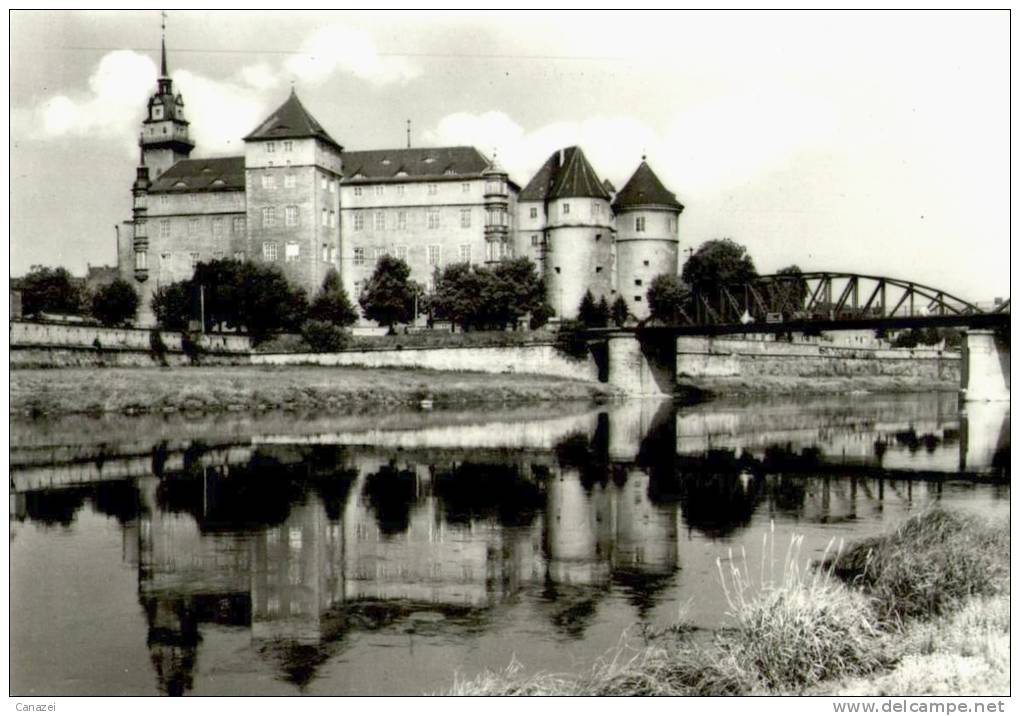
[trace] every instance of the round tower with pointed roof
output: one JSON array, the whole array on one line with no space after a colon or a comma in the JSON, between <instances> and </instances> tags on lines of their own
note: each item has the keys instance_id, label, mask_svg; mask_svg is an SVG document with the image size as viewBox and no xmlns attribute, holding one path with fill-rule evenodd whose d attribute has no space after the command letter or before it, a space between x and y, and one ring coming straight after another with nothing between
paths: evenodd
<instances>
[{"instance_id":1,"label":"round tower with pointed roof","mask_svg":"<svg viewBox=\"0 0 1020 716\"><path fill-rule=\"evenodd\" d=\"M684 207L664 185L642 156L642 162L629 180L617 194L612 205L616 217L617 289L626 301L631 314L640 320L648 317L647 291L653 279L660 274L676 274L678 270L679 241L678 236L678 218Z\"/></svg>"},{"instance_id":2,"label":"round tower with pointed roof","mask_svg":"<svg viewBox=\"0 0 1020 716\"><path fill-rule=\"evenodd\" d=\"M550 157L520 194L519 205L522 237L541 232L542 266L547 288L547 298L556 315L563 319L576 318L581 299L589 289L596 299L604 297L611 303L614 291L614 254L609 193L579 147L574 146L559 150Z\"/></svg>"}]
</instances>

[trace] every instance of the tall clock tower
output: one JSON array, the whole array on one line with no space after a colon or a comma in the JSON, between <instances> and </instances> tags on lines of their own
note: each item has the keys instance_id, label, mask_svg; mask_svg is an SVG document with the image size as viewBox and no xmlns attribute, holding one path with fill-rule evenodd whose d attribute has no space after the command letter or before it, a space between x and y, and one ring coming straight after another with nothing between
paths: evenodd
<instances>
[{"instance_id":1,"label":"tall clock tower","mask_svg":"<svg viewBox=\"0 0 1020 716\"><path fill-rule=\"evenodd\" d=\"M140 142L143 165L149 168L149 179L154 180L177 162L188 157L195 146L189 136L189 123L185 119L183 98L179 93L174 95L172 81L168 73L164 22L161 46L161 65L156 92L148 100L146 117L142 124Z\"/></svg>"}]
</instances>

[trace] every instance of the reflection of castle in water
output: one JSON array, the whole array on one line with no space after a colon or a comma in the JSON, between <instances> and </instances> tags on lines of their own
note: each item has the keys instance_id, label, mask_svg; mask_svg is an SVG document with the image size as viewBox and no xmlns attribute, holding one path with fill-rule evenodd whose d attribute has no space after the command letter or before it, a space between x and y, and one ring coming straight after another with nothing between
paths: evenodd
<instances>
[{"instance_id":1,"label":"reflection of castle in water","mask_svg":"<svg viewBox=\"0 0 1020 716\"><path fill-rule=\"evenodd\" d=\"M776 414L766 430L706 412L680 415L668 404L635 402L524 430L489 430L482 449L457 444L462 430L395 431L366 440L363 434L261 439L251 446L207 447L196 443L177 453L158 446L147 459L137 454L61 465L27 464L12 469L11 517L68 525L85 501L123 524L125 559L138 565L139 599L149 624L148 645L161 692L187 693L200 654L202 624L249 629L256 650L282 678L300 687L313 680L320 665L344 649L353 633L383 629L456 632L476 630L525 589L542 595L543 616L563 638L581 637L603 597L613 588L625 595L639 620L645 618L680 566L679 542L691 530L711 538L728 538L745 527L760 508L814 522L848 520L893 503L914 504L939 498L943 482L898 479L902 474L854 470L904 461L901 455L955 453L969 421L997 422L993 415L935 418L938 440L932 445L929 414L898 424L882 421L882 413L838 417L827 427L814 426L814 442L792 415ZM1005 433L981 428L988 446L965 452L972 463L1008 453L1008 410ZM858 434L872 454L850 460L817 447ZM691 425L703 425L705 451L690 451Z\"/></svg>"}]
</instances>

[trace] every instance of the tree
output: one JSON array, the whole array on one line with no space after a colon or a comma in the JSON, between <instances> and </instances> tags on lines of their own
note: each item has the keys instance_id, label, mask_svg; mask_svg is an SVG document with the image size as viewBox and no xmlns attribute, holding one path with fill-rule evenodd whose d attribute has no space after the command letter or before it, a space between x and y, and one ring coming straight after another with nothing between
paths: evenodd
<instances>
[{"instance_id":1,"label":"tree","mask_svg":"<svg viewBox=\"0 0 1020 716\"><path fill-rule=\"evenodd\" d=\"M689 299L690 294L688 288L676 274L660 274L654 278L647 292L647 298L650 314L652 318L667 324L677 324L682 322L684 310Z\"/></svg>"},{"instance_id":2,"label":"tree","mask_svg":"<svg viewBox=\"0 0 1020 716\"><path fill-rule=\"evenodd\" d=\"M582 298L578 307L577 316L577 320L586 327L593 327L597 319L596 312L597 312L595 299L590 290L587 290Z\"/></svg>"},{"instance_id":3,"label":"tree","mask_svg":"<svg viewBox=\"0 0 1020 716\"><path fill-rule=\"evenodd\" d=\"M108 285L98 288L92 299L92 315L106 326L121 324L135 319L139 303L139 298L132 286L122 279L118 278Z\"/></svg>"},{"instance_id":4,"label":"tree","mask_svg":"<svg viewBox=\"0 0 1020 716\"><path fill-rule=\"evenodd\" d=\"M315 298L309 308L308 314L310 319L327 322L339 327L347 327L357 322L358 314L352 305L342 285L338 272L334 269L330 269L327 273L320 291Z\"/></svg>"},{"instance_id":5,"label":"tree","mask_svg":"<svg viewBox=\"0 0 1020 716\"><path fill-rule=\"evenodd\" d=\"M551 313L551 308L546 304L544 285L533 262L525 257L501 262L492 268L472 266L464 263L447 266L438 276L435 293L432 298L432 306L436 317L449 320L467 330L493 328L504 329L508 326L516 326L522 317L530 314L532 327L543 325Z\"/></svg>"},{"instance_id":6,"label":"tree","mask_svg":"<svg viewBox=\"0 0 1020 716\"><path fill-rule=\"evenodd\" d=\"M383 256L379 261L373 274L366 284L359 299L365 317L389 328L392 333L393 324L409 322L414 318L414 299L416 291L414 284L409 280L410 269L404 260L389 256Z\"/></svg>"},{"instance_id":7,"label":"tree","mask_svg":"<svg viewBox=\"0 0 1020 716\"><path fill-rule=\"evenodd\" d=\"M752 279L758 275L753 262L744 247L729 239L707 241L685 262L681 276L684 282L693 288L700 291L710 290L721 285L742 283Z\"/></svg>"},{"instance_id":8,"label":"tree","mask_svg":"<svg viewBox=\"0 0 1020 716\"><path fill-rule=\"evenodd\" d=\"M622 295L618 295L616 299L613 303L610 309L610 318L613 324L619 327L623 327L630 314L626 301Z\"/></svg>"},{"instance_id":9,"label":"tree","mask_svg":"<svg viewBox=\"0 0 1020 716\"><path fill-rule=\"evenodd\" d=\"M80 282L75 280L67 270L61 267L54 269L41 266L33 266L28 274L14 283L22 291L22 307L24 315L31 315L43 312L58 314L80 315L88 311L85 292Z\"/></svg>"},{"instance_id":10,"label":"tree","mask_svg":"<svg viewBox=\"0 0 1020 716\"><path fill-rule=\"evenodd\" d=\"M330 353L340 351L347 343L347 336L336 324L330 321L312 319L305 322L302 327L301 334L305 341L313 351Z\"/></svg>"},{"instance_id":11,"label":"tree","mask_svg":"<svg viewBox=\"0 0 1020 716\"><path fill-rule=\"evenodd\" d=\"M596 305L596 327L605 327L608 325L610 314L610 307L604 294Z\"/></svg>"},{"instance_id":12,"label":"tree","mask_svg":"<svg viewBox=\"0 0 1020 716\"><path fill-rule=\"evenodd\" d=\"M191 310L190 285L189 281L181 281L162 286L154 291L151 306L160 327L166 330L175 331L181 331L187 329L192 314Z\"/></svg>"}]
</instances>

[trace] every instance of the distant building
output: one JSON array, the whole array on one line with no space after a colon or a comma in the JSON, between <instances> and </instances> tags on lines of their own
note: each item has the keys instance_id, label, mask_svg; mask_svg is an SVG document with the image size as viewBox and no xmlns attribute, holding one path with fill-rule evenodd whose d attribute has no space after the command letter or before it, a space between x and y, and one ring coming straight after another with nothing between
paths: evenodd
<instances>
[{"instance_id":1,"label":"distant building","mask_svg":"<svg viewBox=\"0 0 1020 716\"><path fill-rule=\"evenodd\" d=\"M495 162L468 146L345 151L304 107L295 92L246 138L244 156L194 158L184 101L169 77L164 39L156 91L148 101L140 136L140 161L132 189L133 211L118 239L118 274L134 286L141 298L139 322L152 324L151 295L162 286L191 278L197 263L226 257L278 264L286 277L313 297L330 269L337 269L354 304L381 256L392 255L407 261L413 279L432 291L436 272L453 263L489 264L518 256L533 257L545 278L548 300L557 316L572 318L586 290L611 302L619 293L637 318L646 317L645 292L655 274L677 272L678 241L677 218L683 208L644 161L619 193L599 178L579 147L562 148L551 156L523 190Z\"/></svg>"}]
</instances>

